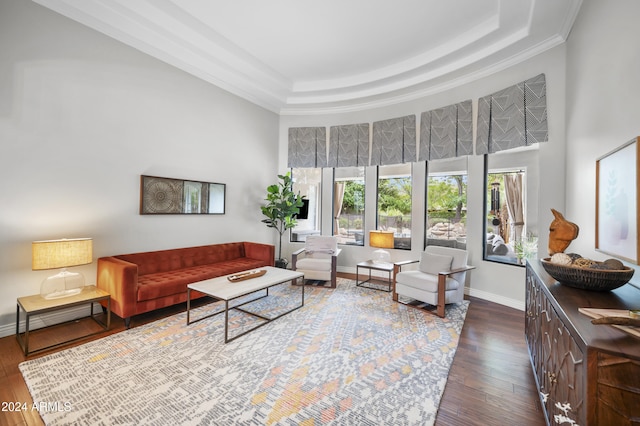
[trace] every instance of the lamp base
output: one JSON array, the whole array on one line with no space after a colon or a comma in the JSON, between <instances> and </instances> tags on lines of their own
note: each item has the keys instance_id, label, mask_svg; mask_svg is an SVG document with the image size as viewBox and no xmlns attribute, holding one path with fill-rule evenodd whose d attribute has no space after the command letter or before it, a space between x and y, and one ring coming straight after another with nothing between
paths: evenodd
<instances>
[{"instance_id":1,"label":"lamp base","mask_svg":"<svg viewBox=\"0 0 640 426\"><path fill-rule=\"evenodd\" d=\"M373 252L373 256L372 261L374 263L391 263L391 259L390 254L388 251L382 249L378 249Z\"/></svg>"},{"instance_id":2,"label":"lamp base","mask_svg":"<svg viewBox=\"0 0 640 426\"><path fill-rule=\"evenodd\" d=\"M40 295L45 299L48 300L62 298L72 296L81 293L82 289L80 288L75 288L77 289L62 290L64 291L55 292L44 295Z\"/></svg>"},{"instance_id":3,"label":"lamp base","mask_svg":"<svg viewBox=\"0 0 640 426\"><path fill-rule=\"evenodd\" d=\"M80 293L85 285L85 281L84 276L80 273L69 272L65 268L57 274L49 277L42 282L40 292L41 297L48 300L61 298L75 295Z\"/></svg>"}]
</instances>

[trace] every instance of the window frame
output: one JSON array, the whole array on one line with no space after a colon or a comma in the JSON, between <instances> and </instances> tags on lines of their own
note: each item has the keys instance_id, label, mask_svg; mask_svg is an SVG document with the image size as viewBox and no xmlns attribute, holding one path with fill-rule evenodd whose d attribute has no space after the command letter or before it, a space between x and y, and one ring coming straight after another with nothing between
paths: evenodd
<instances>
[{"instance_id":1,"label":"window frame","mask_svg":"<svg viewBox=\"0 0 640 426\"><path fill-rule=\"evenodd\" d=\"M446 162L449 164L432 164L433 162L428 163L425 175L425 200L424 231L425 247L429 245L437 245L458 248L466 250L467 246L467 224L469 215L468 206L468 184L469 178L467 157L458 157ZM463 222L465 232L463 233L464 237L456 237L454 240L449 238L445 239L429 237L429 231L433 228L429 226L430 217L429 210L430 201L429 196L429 183L432 178L441 177L450 177L453 176L463 176L463 191L464 201L462 209L464 213L459 222ZM462 167L461 160L466 161L466 169ZM430 171L431 167L439 169L435 171Z\"/></svg>"},{"instance_id":2,"label":"window frame","mask_svg":"<svg viewBox=\"0 0 640 426\"><path fill-rule=\"evenodd\" d=\"M541 229L538 225L537 215L539 202L538 192L540 168L539 163L539 151L537 145L484 155L483 182L483 222L482 255L483 261L498 263L520 267L525 267L525 259L536 257L538 249L538 241L537 234ZM523 172L522 193L523 213L524 219L523 232L520 241L507 241L507 255L495 254L488 254L489 224L489 219L491 211L490 200L490 188L489 175L513 173L519 171ZM503 204L504 185L501 185L501 207ZM496 164L490 164L490 159L496 159Z\"/></svg>"},{"instance_id":3,"label":"window frame","mask_svg":"<svg viewBox=\"0 0 640 426\"><path fill-rule=\"evenodd\" d=\"M312 170L317 171L319 178L317 185L317 191L315 209L313 209L315 212L317 229L298 228L300 221L309 219L298 219L298 225L297 225L289 230L289 243L304 243L307 235L322 235L322 209L323 179L323 168L290 168L291 174L293 180L292 189L296 192L296 176L294 172L296 170ZM312 231L304 234L306 235L303 239L294 239L294 235L300 235L302 231ZM312 206L310 202L309 209L310 213L312 209ZM308 194L301 194L303 197Z\"/></svg>"},{"instance_id":4,"label":"window frame","mask_svg":"<svg viewBox=\"0 0 640 426\"><path fill-rule=\"evenodd\" d=\"M366 228L366 168L363 166L356 166L352 167L335 168L333 172L332 201L333 199L332 212L332 235L339 237L339 244L342 244L352 246L364 246L364 235ZM354 243L344 242L340 241L340 234L336 234L337 230L336 228L340 229L340 225L336 226L340 219L335 217L335 206L336 196L335 191L337 182L355 182L357 181L361 181L363 186L362 193L362 207L360 232L357 231L358 227L354 233ZM358 179L346 177L342 178L336 178L338 171L343 171L346 169L354 170L358 168ZM343 208L344 206L344 194L343 196ZM341 215L345 213L341 210Z\"/></svg>"},{"instance_id":5,"label":"window frame","mask_svg":"<svg viewBox=\"0 0 640 426\"><path fill-rule=\"evenodd\" d=\"M403 227L403 229L407 228L410 232L408 237L403 236L401 232L399 237L395 231L394 234L394 249L405 250L411 250L413 234L412 218L414 206L413 199L414 184L413 173L413 163L399 163L401 164L383 165L376 166L376 193L375 216L375 230L381 230L380 217L380 192L381 168L403 167L408 166L409 170L406 176L409 180L411 187L411 192L409 195L409 199L411 206L410 213L401 215L404 217L409 216L409 227ZM397 176L392 175L386 179L405 177L405 173L399 174L398 172Z\"/></svg>"}]
</instances>

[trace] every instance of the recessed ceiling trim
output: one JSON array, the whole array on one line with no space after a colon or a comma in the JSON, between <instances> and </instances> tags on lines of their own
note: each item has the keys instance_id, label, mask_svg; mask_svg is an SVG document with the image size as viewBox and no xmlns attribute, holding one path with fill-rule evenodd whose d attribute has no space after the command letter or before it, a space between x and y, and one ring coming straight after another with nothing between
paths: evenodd
<instances>
[{"instance_id":1,"label":"recessed ceiling trim","mask_svg":"<svg viewBox=\"0 0 640 426\"><path fill-rule=\"evenodd\" d=\"M385 106L434 94L469 82L511 66L564 42L578 13L583 0L502 0L488 1L481 21L467 15L469 26L459 25L464 30L436 46L429 46L429 27L409 28L407 34L424 34L424 38L404 39L403 51L406 55L392 63L385 60L384 51L378 52L365 45L369 70L347 76L337 63L333 76L317 80L304 75L282 73L282 64L264 62L272 58L286 58L288 54L295 55L286 44L269 46L277 55L260 55L263 60L249 53L266 44L246 45L264 35L256 32L255 37L242 37L243 46L232 38L235 27L226 26L227 34L223 35L207 17L198 15L199 7L210 12L217 10L210 4L190 2L188 10L179 0L33 0L33 1L271 111L282 114L319 114L354 111ZM276 25L287 25L279 20L285 16L278 3L259 9L270 16L258 17ZM230 14L261 0L244 0L242 4L225 3L224 11ZM355 19L363 30L385 27L362 19ZM317 8L340 7L339 0L328 0ZM423 10L425 0L410 0ZM441 0L430 0L445 13ZM322 53L342 46L322 46ZM370 7L375 8L377 3L387 0L371 0ZM318 46L318 39L314 39L308 46ZM391 43L387 43L386 49L398 49ZM459 0L450 4L459 6L464 0ZM366 43L366 37L352 40ZM361 46L350 46L356 51ZM310 67L294 67L299 70Z\"/></svg>"},{"instance_id":2,"label":"recessed ceiling trim","mask_svg":"<svg viewBox=\"0 0 640 426\"><path fill-rule=\"evenodd\" d=\"M437 60L443 59L484 38L499 29L499 17L493 16L473 28L472 28L446 43L442 44L431 50L392 65L372 71L331 80L309 81L299 81L294 83L292 89L294 93L319 91L329 91L359 86L386 80L427 66Z\"/></svg>"}]
</instances>

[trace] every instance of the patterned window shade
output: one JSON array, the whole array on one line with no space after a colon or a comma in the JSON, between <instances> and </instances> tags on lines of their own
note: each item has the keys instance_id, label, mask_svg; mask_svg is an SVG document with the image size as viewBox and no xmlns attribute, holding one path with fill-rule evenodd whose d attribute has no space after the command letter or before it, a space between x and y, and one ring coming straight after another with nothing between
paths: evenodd
<instances>
[{"instance_id":1,"label":"patterned window shade","mask_svg":"<svg viewBox=\"0 0 640 426\"><path fill-rule=\"evenodd\" d=\"M369 162L369 131L370 127L369 123L348 125L334 126L330 128L328 167L351 167L368 166Z\"/></svg>"},{"instance_id":2,"label":"patterned window shade","mask_svg":"<svg viewBox=\"0 0 640 426\"><path fill-rule=\"evenodd\" d=\"M548 141L547 113L546 102L546 82L544 73L503 90L479 99L478 104L478 116L476 154L481 155L531 145L535 143Z\"/></svg>"},{"instance_id":3,"label":"patterned window shade","mask_svg":"<svg viewBox=\"0 0 640 426\"><path fill-rule=\"evenodd\" d=\"M319 168L327 166L326 143L326 127L302 127L300 128L289 128L288 137L289 137L288 148L288 168Z\"/></svg>"},{"instance_id":4,"label":"patterned window shade","mask_svg":"<svg viewBox=\"0 0 640 426\"><path fill-rule=\"evenodd\" d=\"M410 115L403 117L375 122L373 124L371 165L384 165L397 164L417 161L416 152L416 115Z\"/></svg>"},{"instance_id":5,"label":"patterned window shade","mask_svg":"<svg viewBox=\"0 0 640 426\"><path fill-rule=\"evenodd\" d=\"M472 128L472 104L471 99L463 102L445 107L421 113L420 146L419 161L443 159L472 154L473 147Z\"/></svg>"}]
</instances>

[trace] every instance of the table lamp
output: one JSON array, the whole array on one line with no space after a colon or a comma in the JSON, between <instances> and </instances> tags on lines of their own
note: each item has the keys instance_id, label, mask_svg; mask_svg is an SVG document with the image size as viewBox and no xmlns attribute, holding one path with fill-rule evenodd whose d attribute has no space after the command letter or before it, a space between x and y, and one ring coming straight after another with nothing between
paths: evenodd
<instances>
[{"instance_id":1,"label":"table lamp","mask_svg":"<svg viewBox=\"0 0 640 426\"><path fill-rule=\"evenodd\" d=\"M374 251L372 261L375 263L390 263L390 253L383 249L388 248L394 248L394 231L385 231L371 230L369 236L369 246L378 248L379 249Z\"/></svg>"},{"instance_id":2,"label":"table lamp","mask_svg":"<svg viewBox=\"0 0 640 426\"><path fill-rule=\"evenodd\" d=\"M77 239L65 239L42 241L36 241L32 243L32 270L41 270L62 268L60 272L47 278L42 282L40 292L41 296L46 299L53 299L70 296L80 293L85 284L84 276L80 273L66 271L67 267L83 265L92 263L92 238L79 238Z\"/></svg>"}]
</instances>

